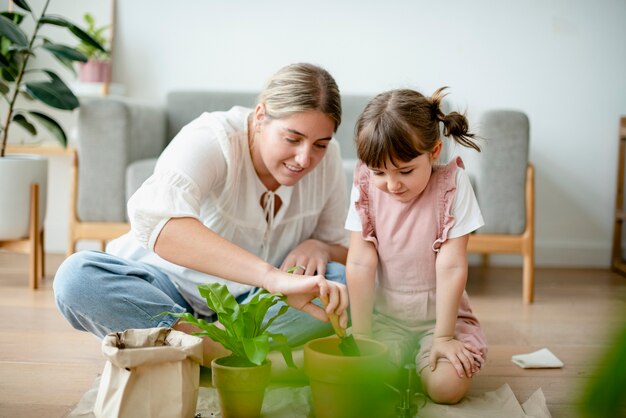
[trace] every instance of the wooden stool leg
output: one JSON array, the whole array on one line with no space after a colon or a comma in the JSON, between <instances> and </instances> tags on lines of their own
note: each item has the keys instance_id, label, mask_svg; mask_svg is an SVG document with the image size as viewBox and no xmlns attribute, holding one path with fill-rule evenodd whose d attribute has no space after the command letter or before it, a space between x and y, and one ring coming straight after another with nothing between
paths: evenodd
<instances>
[{"instance_id":1,"label":"wooden stool leg","mask_svg":"<svg viewBox=\"0 0 626 418\"><path fill-rule=\"evenodd\" d=\"M78 221L77 208L78 168L78 156L76 150L72 154L71 181L70 210L68 238L68 243L66 253L66 257L68 257L76 251L77 239L77 225Z\"/></svg>"},{"instance_id":2,"label":"wooden stool leg","mask_svg":"<svg viewBox=\"0 0 626 418\"><path fill-rule=\"evenodd\" d=\"M31 289L37 289L39 284L38 276L39 268L38 269L39 261L40 232L39 221L39 184L31 184L30 209L30 224L29 239L30 265L29 284Z\"/></svg>"},{"instance_id":3,"label":"wooden stool leg","mask_svg":"<svg viewBox=\"0 0 626 418\"><path fill-rule=\"evenodd\" d=\"M39 250L38 263L38 278L42 281L45 277L45 259L44 236L44 230L45 229L41 228L39 239L38 252Z\"/></svg>"}]
</instances>

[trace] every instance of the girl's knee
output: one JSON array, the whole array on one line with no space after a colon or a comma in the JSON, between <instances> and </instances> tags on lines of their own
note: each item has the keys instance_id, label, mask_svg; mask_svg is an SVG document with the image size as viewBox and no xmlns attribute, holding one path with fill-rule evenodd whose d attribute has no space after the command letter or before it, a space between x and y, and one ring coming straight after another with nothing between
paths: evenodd
<instances>
[{"instance_id":1,"label":"girl's knee","mask_svg":"<svg viewBox=\"0 0 626 418\"><path fill-rule=\"evenodd\" d=\"M459 378L452 367L452 371L444 371L442 370L438 373L436 369L433 373L429 371L422 375L423 383L427 393L433 402L441 404L455 404L462 400L469 390L471 383L471 378Z\"/></svg>"},{"instance_id":2,"label":"girl's knee","mask_svg":"<svg viewBox=\"0 0 626 418\"><path fill-rule=\"evenodd\" d=\"M466 394L468 390L460 385L445 385L432 388L432 387L428 389L428 395L433 402L440 404L445 404L452 405L456 404L461 401Z\"/></svg>"}]
</instances>

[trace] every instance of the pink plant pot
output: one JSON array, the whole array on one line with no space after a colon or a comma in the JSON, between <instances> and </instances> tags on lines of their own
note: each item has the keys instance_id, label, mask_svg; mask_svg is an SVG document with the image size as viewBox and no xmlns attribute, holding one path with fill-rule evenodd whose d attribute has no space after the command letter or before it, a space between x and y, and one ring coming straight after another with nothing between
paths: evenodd
<instances>
[{"instance_id":1,"label":"pink plant pot","mask_svg":"<svg viewBox=\"0 0 626 418\"><path fill-rule=\"evenodd\" d=\"M95 60L89 60L88 62L79 64L79 81L84 82L92 82L109 83L111 78L111 62L108 60L101 61Z\"/></svg>"}]
</instances>

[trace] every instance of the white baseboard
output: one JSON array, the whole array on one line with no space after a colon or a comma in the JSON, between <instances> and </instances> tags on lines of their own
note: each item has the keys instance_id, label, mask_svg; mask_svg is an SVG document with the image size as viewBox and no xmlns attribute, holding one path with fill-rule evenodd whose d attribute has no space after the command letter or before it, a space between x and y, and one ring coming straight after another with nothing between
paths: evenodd
<instances>
[{"instance_id":1,"label":"white baseboard","mask_svg":"<svg viewBox=\"0 0 626 418\"><path fill-rule=\"evenodd\" d=\"M584 242L578 243L566 242L553 242L540 242L536 243L535 262L536 267L567 267L590 268L609 268L611 249L609 243L600 243ZM517 255L499 254L490 256L490 263L494 265L505 266L521 266L522 262L522 257ZM476 265L480 264L480 255L471 254L469 258L470 265Z\"/></svg>"}]
</instances>

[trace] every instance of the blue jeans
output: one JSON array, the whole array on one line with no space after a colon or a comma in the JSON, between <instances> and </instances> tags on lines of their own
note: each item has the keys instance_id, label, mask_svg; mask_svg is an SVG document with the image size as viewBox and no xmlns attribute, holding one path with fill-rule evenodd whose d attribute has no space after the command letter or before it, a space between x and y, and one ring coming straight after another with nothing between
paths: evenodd
<instances>
[{"instance_id":1,"label":"blue jeans","mask_svg":"<svg viewBox=\"0 0 626 418\"><path fill-rule=\"evenodd\" d=\"M74 254L66 259L58 269L53 284L56 303L60 311L74 328L91 333L101 338L109 333L134 328L170 327L179 319L171 315L160 315L164 312L182 313L194 311L180 294L166 274L147 264L123 259L106 253L91 251L83 251ZM270 326L270 332L281 333L287 337L291 346L298 346L312 339L329 335L333 332L330 323L321 322L307 314L296 309L291 308ZM326 279L345 284L345 267L338 263L332 262L327 264ZM267 318L273 316L282 305L277 304L268 311Z\"/></svg>"}]
</instances>

